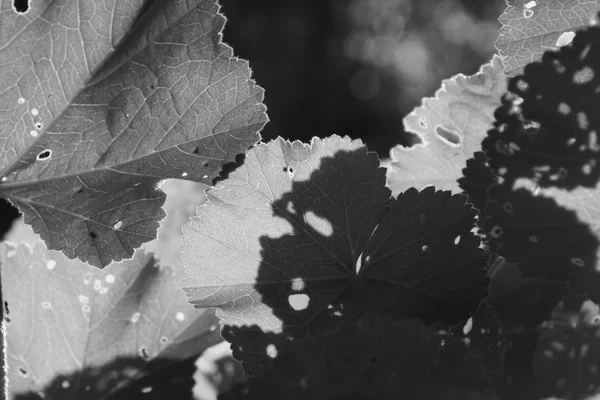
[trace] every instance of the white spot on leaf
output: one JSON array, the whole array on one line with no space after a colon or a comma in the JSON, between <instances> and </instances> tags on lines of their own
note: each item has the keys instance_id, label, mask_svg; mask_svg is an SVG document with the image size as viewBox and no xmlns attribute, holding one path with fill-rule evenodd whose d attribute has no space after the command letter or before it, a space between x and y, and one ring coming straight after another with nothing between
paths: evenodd
<instances>
[{"instance_id":1,"label":"white spot on leaf","mask_svg":"<svg viewBox=\"0 0 600 400\"><path fill-rule=\"evenodd\" d=\"M106 287L101 287L99 291L100 294L106 294L108 290Z\"/></svg>"},{"instance_id":2,"label":"white spot on leaf","mask_svg":"<svg viewBox=\"0 0 600 400\"><path fill-rule=\"evenodd\" d=\"M47 309L53 308L52 307L51 303L47 301L43 301L41 304L42 308Z\"/></svg>"},{"instance_id":3,"label":"white spot on leaf","mask_svg":"<svg viewBox=\"0 0 600 400\"><path fill-rule=\"evenodd\" d=\"M267 354L270 358L274 358L277 357L277 349L275 345L273 344L269 344L266 349Z\"/></svg>"},{"instance_id":4,"label":"white spot on leaf","mask_svg":"<svg viewBox=\"0 0 600 400\"><path fill-rule=\"evenodd\" d=\"M137 323L139 321L141 314L138 312L136 312L132 314L131 319L130 319L132 323Z\"/></svg>"},{"instance_id":5,"label":"white spot on leaf","mask_svg":"<svg viewBox=\"0 0 600 400\"><path fill-rule=\"evenodd\" d=\"M56 265L56 261L51 259L49 260L47 260L46 267L50 270L54 269Z\"/></svg>"},{"instance_id":6,"label":"white spot on leaf","mask_svg":"<svg viewBox=\"0 0 600 400\"><path fill-rule=\"evenodd\" d=\"M305 282L300 278L294 278L292 281L292 290L296 291L300 291L304 290L305 284Z\"/></svg>"},{"instance_id":7,"label":"white spot on leaf","mask_svg":"<svg viewBox=\"0 0 600 400\"><path fill-rule=\"evenodd\" d=\"M32 137L36 137L38 136L38 132L36 130L32 130L31 129L30 134Z\"/></svg>"},{"instance_id":8,"label":"white spot on leaf","mask_svg":"<svg viewBox=\"0 0 600 400\"><path fill-rule=\"evenodd\" d=\"M534 1L531 1L527 3L523 6L527 9L530 9L536 6L538 4Z\"/></svg>"},{"instance_id":9,"label":"white spot on leaf","mask_svg":"<svg viewBox=\"0 0 600 400\"><path fill-rule=\"evenodd\" d=\"M115 276L111 274L107 274L109 275L106 275L105 279L107 283L114 283L115 281Z\"/></svg>"},{"instance_id":10,"label":"white spot on leaf","mask_svg":"<svg viewBox=\"0 0 600 400\"><path fill-rule=\"evenodd\" d=\"M144 393L150 393L152 391L152 387L150 386L146 387L145 387L141 389L141 392Z\"/></svg>"},{"instance_id":11,"label":"white spot on leaf","mask_svg":"<svg viewBox=\"0 0 600 400\"><path fill-rule=\"evenodd\" d=\"M454 244L457 245L460 243L461 237L460 235L456 237L454 241Z\"/></svg>"},{"instance_id":12,"label":"white spot on leaf","mask_svg":"<svg viewBox=\"0 0 600 400\"><path fill-rule=\"evenodd\" d=\"M180 311L178 312L177 313L175 318L179 321L184 321L185 319L185 314Z\"/></svg>"},{"instance_id":13,"label":"white spot on leaf","mask_svg":"<svg viewBox=\"0 0 600 400\"><path fill-rule=\"evenodd\" d=\"M20 97L18 100L18 104L24 104L25 102L25 98Z\"/></svg>"},{"instance_id":14,"label":"white spot on leaf","mask_svg":"<svg viewBox=\"0 0 600 400\"><path fill-rule=\"evenodd\" d=\"M100 279L96 279L94 280L94 284L93 286L94 290L99 291L102 287Z\"/></svg>"},{"instance_id":15,"label":"white spot on leaf","mask_svg":"<svg viewBox=\"0 0 600 400\"><path fill-rule=\"evenodd\" d=\"M523 12L523 16L526 18L531 18L534 14L534 12L530 9L524 9Z\"/></svg>"},{"instance_id":16,"label":"white spot on leaf","mask_svg":"<svg viewBox=\"0 0 600 400\"><path fill-rule=\"evenodd\" d=\"M16 254L17 253L15 249L13 249L9 250L6 254L7 258L13 258Z\"/></svg>"},{"instance_id":17,"label":"white spot on leaf","mask_svg":"<svg viewBox=\"0 0 600 400\"><path fill-rule=\"evenodd\" d=\"M40 113L39 112L37 108L32 108L31 110L31 114L32 116L36 116Z\"/></svg>"},{"instance_id":18,"label":"white spot on leaf","mask_svg":"<svg viewBox=\"0 0 600 400\"><path fill-rule=\"evenodd\" d=\"M93 279L93 274L89 272L84 275L84 284L89 284Z\"/></svg>"},{"instance_id":19,"label":"white spot on leaf","mask_svg":"<svg viewBox=\"0 0 600 400\"><path fill-rule=\"evenodd\" d=\"M70 382L68 380L64 380L61 385L62 387L62 388L66 389L70 387Z\"/></svg>"},{"instance_id":20,"label":"white spot on leaf","mask_svg":"<svg viewBox=\"0 0 600 400\"><path fill-rule=\"evenodd\" d=\"M183 172L181 176L183 177L187 177L188 175L188 173L187 172Z\"/></svg>"},{"instance_id":21,"label":"white spot on leaf","mask_svg":"<svg viewBox=\"0 0 600 400\"><path fill-rule=\"evenodd\" d=\"M86 304L82 305L82 310L86 313L90 312L91 310L90 306Z\"/></svg>"},{"instance_id":22,"label":"white spot on leaf","mask_svg":"<svg viewBox=\"0 0 600 400\"><path fill-rule=\"evenodd\" d=\"M80 302L84 304L88 304L89 302L89 298L87 296L83 295L79 295L78 298Z\"/></svg>"},{"instance_id":23,"label":"white spot on leaf","mask_svg":"<svg viewBox=\"0 0 600 400\"><path fill-rule=\"evenodd\" d=\"M120 229L122 225L122 221L118 221L118 222L114 224L113 228L116 229Z\"/></svg>"}]
</instances>

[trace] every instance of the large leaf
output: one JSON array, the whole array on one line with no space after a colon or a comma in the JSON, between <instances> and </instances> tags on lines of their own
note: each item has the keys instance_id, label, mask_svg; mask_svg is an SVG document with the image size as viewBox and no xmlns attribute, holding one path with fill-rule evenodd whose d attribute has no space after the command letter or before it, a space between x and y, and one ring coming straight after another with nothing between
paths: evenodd
<instances>
[{"instance_id":1,"label":"large leaf","mask_svg":"<svg viewBox=\"0 0 600 400\"><path fill-rule=\"evenodd\" d=\"M188 305L177 283L178 279L172 267L159 265L151 255L140 250L133 259L109 267L100 271L77 260L69 260L62 253L47 250L41 241L32 247L23 243L16 245L0 243L0 261L2 265L2 293L8 307L6 340L8 371L11 393L52 391L56 396L56 386L51 384L59 374L68 377L58 383L62 386L61 399L77 399L94 393L97 399L107 395L118 388L108 385L92 372L109 365L124 367L120 359L133 360L125 363L134 370L122 378L120 384L144 378L145 373L174 366L221 340L216 324L217 320L213 312L195 309Z\"/></svg>"},{"instance_id":2,"label":"large leaf","mask_svg":"<svg viewBox=\"0 0 600 400\"><path fill-rule=\"evenodd\" d=\"M140 2L115 2L106 7L82 7L82 3L52 1L41 4L33 3L28 14L16 17L8 2L2 3L0 31L0 92L2 96L0 111L0 194L14 203L23 211L25 219L44 240L49 249L62 250L70 259L77 258L97 267L103 267L114 261L130 258L136 248L156 237L157 224L163 217L164 193L156 189L156 183L165 178L182 178L210 185L223 166L260 139L258 132L267 121L262 90L251 81L248 63L233 57L231 48L220 42L225 19L219 12L215 0L194 0L187 2L168 0L145 5Z\"/></svg>"},{"instance_id":3,"label":"large leaf","mask_svg":"<svg viewBox=\"0 0 600 400\"><path fill-rule=\"evenodd\" d=\"M600 9L600 3L596 1L574 0L508 0L508 6L499 19L502 24L495 46L499 53L503 58L504 70L507 75L512 76L522 73L525 65L540 60L544 51L555 50L568 42L573 38L575 30L588 25Z\"/></svg>"},{"instance_id":4,"label":"large leaf","mask_svg":"<svg viewBox=\"0 0 600 400\"><path fill-rule=\"evenodd\" d=\"M198 215L184 226L184 247L179 259L183 266L183 287L192 303L199 307L217 307L222 324L227 328L249 327L241 330L224 329L223 336L233 343L234 357L244 360L244 369L250 372L261 364L271 346L282 346L288 339L325 333L345 319L369 310L384 311L400 317L422 317L428 321L443 320L454 322L467 318L486 294L488 280L484 269L487 257L479 247L480 239L471 233L476 211L465 204L466 197L428 188L421 192L411 188L394 200L385 186L385 172L374 153L368 153L360 141L334 136L323 140L314 138L310 145L278 139L251 149L242 167L207 192L207 201L197 209Z\"/></svg>"},{"instance_id":5,"label":"large leaf","mask_svg":"<svg viewBox=\"0 0 600 400\"><path fill-rule=\"evenodd\" d=\"M253 378L242 384L235 386L230 392L220 396L219 400L249 399L313 399L317 400L344 399L388 400L397 399L460 399L479 398L490 383L482 371L480 361L461 340L444 335L440 335L431 328L426 327L421 320L397 320L385 316L368 314L355 321L349 321L330 335L316 338L312 337L295 341L274 362L274 367L262 378Z\"/></svg>"},{"instance_id":6,"label":"large leaf","mask_svg":"<svg viewBox=\"0 0 600 400\"><path fill-rule=\"evenodd\" d=\"M600 82L597 73L600 69L600 27L591 27L577 33L571 45L562 47L558 52L546 52L541 61L528 65L523 74L511 79L509 88L513 94L505 98L503 107L496 113L498 121L483 143L491 168L501 176L489 191L490 201L486 208L487 218L484 225L490 243L507 260L518 263L524 276L569 281L576 292L587 292L592 301L600 301L598 262L600 251L600 216L597 205L600 198L599 179L600 149L597 136L600 131L598 86ZM578 79L585 74L589 75L587 79Z\"/></svg>"},{"instance_id":7,"label":"large leaf","mask_svg":"<svg viewBox=\"0 0 600 400\"><path fill-rule=\"evenodd\" d=\"M423 99L423 104L405 117L403 121L406 131L417 135L421 142L407 148L399 145L392 149L390 154L392 160L388 174L388 185L394 195L413 187L420 189L433 184L437 189L450 190L454 193L462 193L457 181L462 175L462 170L466 165L466 161L474 156L475 152L481 150L481 143L492 123L495 109L501 105L500 99L506 90L506 79L502 71L502 64L499 57L494 56L490 62L483 65L477 74L470 76L460 74L443 81L441 88L436 92L435 97Z\"/></svg>"}]
</instances>

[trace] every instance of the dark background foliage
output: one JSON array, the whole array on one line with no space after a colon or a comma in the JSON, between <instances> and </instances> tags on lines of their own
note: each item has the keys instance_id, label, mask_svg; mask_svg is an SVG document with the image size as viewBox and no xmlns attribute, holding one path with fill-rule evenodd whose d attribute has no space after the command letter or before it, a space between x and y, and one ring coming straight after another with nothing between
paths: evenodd
<instances>
[{"instance_id":1,"label":"dark background foliage","mask_svg":"<svg viewBox=\"0 0 600 400\"><path fill-rule=\"evenodd\" d=\"M254 79L266 90L265 101L271 121L261 133L265 141L281 136L287 139L308 142L314 136L325 137L332 134L347 135L354 139L360 138L383 158L389 157L389 149L398 143L409 144L408 135L403 131L402 118L420 103L421 98L433 95L442 80L457 73L472 74L494 54L494 44L500 24L496 21L505 6L504 0L332 0L313 2L294 0L273 1L269 0L221 0L222 11L228 19L223 40L233 47L236 55L250 61ZM18 212L0 198L0 239L6 233Z\"/></svg>"}]
</instances>

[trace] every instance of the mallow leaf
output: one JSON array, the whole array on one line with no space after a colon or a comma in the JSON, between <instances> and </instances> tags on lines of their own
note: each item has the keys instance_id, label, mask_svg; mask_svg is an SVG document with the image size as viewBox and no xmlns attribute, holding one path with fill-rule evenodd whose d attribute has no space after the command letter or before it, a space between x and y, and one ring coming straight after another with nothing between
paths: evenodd
<instances>
[{"instance_id":1,"label":"mallow leaf","mask_svg":"<svg viewBox=\"0 0 600 400\"><path fill-rule=\"evenodd\" d=\"M96 397L107 396L118 387L105 385L99 378L93 379L94 371L101 371L121 358L133 369L124 375L122 384L138 380L157 368L163 369L171 367L221 340L216 324L218 320L212 311L193 309L181 295L175 272L171 267L158 264L151 254L139 250L133 259L109 266L102 271L76 260L70 260L60 252L46 250L43 242L39 241L34 245L5 243L0 244L0 262L2 266L2 294L10 312L5 316L9 388L12 395L24 392L42 392L56 389L52 384L58 375L70 377L60 383L63 389L60 399L79 399L94 393Z\"/></svg>"},{"instance_id":2,"label":"mallow leaf","mask_svg":"<svg viewBox=\"0 0 600 400\"><path fill-rule=\"evenodd\" d=\"M442 85L433 98L425 98L421 104L402 120L406 131L416 134L421 141L409 148L398 145L390 151L391 163L389 168L387 184L395 195L413 186L420 188L432 185L441 190L450 190L454 193L462 193L457 181L462 175L462 170L466 165L467 160L473 157L476 152L481 150L481 142L494 121L493 115L496 108L501 105L500 100L506 89L506 78L503 73L501 58L495 55L490 62L482 66L479 72L471 76L460 74L443 81Z\"/></svg>"},{"instance_id":3,"label":"mallow leaf","mask_svg":"<svg viewBox=\"0 0 600 400\"><path fill-rule=\"evenodd\" d=\"M600 3L595 1L575 0L539 0L535 1L525 0L508 0L508 5L504 12L498 19L502 25L499 31L499 36L495 43L496 48L503 59L505 73L510 76L521 74L525 65L541 59L543 53L548 50L554 50L568 43L573 39L576 30L588 25L600 9Z\"/></svg>"},{"instance_id":4,"label":"mallow leaf","mask_svg":"<svg viewBox=\"0 0 600 400\"><path fill-rule=\"evenodd\" d=\"M412 399L439 399L480 398L489 387L490 383L483 371L480 357L476 356L462 340L446 335L441 335L418 319L394 319L384 315L368 314L356 320L348 321L330 334L322 337L310 337L295 341L283 351L263 377L250 379L246 382L235 386L229 392L219 396L219 400L255 400L273 398L326 400L331 399L348 399L389 400L401 398Z\"/></svg>"},{"instance_id":5,"label":"mallow leaf","mask_svg":"<svg viewBox=\"0 0 600 400\"><path fill-rule=\"evenodd\" d=\"M61 250L70 259L78 258L100 269L115 261L131 258L135 249L156 237L165 196L156 186L159 181L168 178L180 178L210 185L224 166L260 139L258 132L267 121L262 91L250 78L248 63L233 56L231 48L221 42L221 32L225 21L215 0L193 0L187 2L169 0L157 2L117 2L106 7L84 7L76 2L49 1L42 5L34 2L26 15L17 17L7 2L0 13L2 20L0 31L0 94L0 194L18 206L24 217L52 250Z\"/></svg>"},{"instance_id":6,"label":"mallow leaf","mask_svg":"<svg viewBox=\"0 0 600 400\"><path fill-rule=\"evenodd\" d=\"M597 73L600 69L600 27L591 27L577 33L571 45L562 47L559 51L545 53L541 62L532 63L525 68L524 73L511 79L508 87L512 93L504 98L502 107L496 113L497 122L482 145L489 158L488 164L499 176L495 184L488 190L489 200L485 210L487 215L483 225L490 245L509 261L517 262L525 277L560 280L571 283L575 292L587 292L591 300L600 301L598 262L600 247L600 216L597 205L600 195L598 187L600 152L597 138L600 127L597 111L599 105Z\"/></svg>"},{"instance_id":7,"label":"mallow leaf","mask_svg":"<svg viewBox=\"0 0 600 400\"><path fill-rule=\"evenodd\" d=\"M207 192L207 201L197 209L197 214L183 229L184 250L179 258L184 278L182 286L191 302L198 307L217 307L225 338L233 343L234 357L242 361L245 371L251 373L262 366L286 341L305 336L326 334L346 319L374 310L406 318L421 317L430 322L441 320L455 323L468 317L486 294L488 280L485 269L487 257L480 247L480 240L472 232L476 211L466 204L466 197L428 188L420 192L413 188L392 199L385 183L385 170L380 168L376 154L367 151L360 141L334 135L322 140L314 137L309 145L296 141L291 143L280 138L250 150L243 165Z\"/></svg>"}]
</instances>

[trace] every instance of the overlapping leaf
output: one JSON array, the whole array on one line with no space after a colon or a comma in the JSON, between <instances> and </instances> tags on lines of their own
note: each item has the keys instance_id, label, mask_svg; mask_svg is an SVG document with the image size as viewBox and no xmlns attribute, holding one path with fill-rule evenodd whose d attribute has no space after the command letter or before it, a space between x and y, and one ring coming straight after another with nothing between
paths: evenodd
<instances>
[{"instance_id":1,"label":"overlapping leaf","mask_svg":"<svg viewBox=\"0 0 600 400\"><path fill-rule=\"evenodd\" d=\"M42 5L34 2L26 15L16 16L9 3L2 4L0 31L0 91L2 95L0 110L0 195L9 199L24 212L25 219L44 240L49 249L62 250L70 259L77 258L101 268L115 261L130 258L136 248L156 237L157 224L163 217L164 194L154 187L164 178L182 178L210 184L224 166L260 139L258 132L267 120L262 100L263 90L250 81L250 70L246 62L233 57L231 48L221 43L221 31L225 21L215 0L195 0L188 2L169 0L162 2L116 2L109 7L82 7L82 3L50 1Z\"/></svg>"},{"instance_id":2,"label":"overlapping leaf","mask_svg":"<svg viewBox=\"0 0 600 400\"><path fill-rule=\"evenodd\" d=\"M544 51L557 49L572 37L576 30L588 25L600 9L600 5L597 1L575 0L539 0L535 1L525 0L508 0L508 6L499 19L502 24L495 46L503 60L505 73L510 76L521 74L525 65L540 60Z\"/></svg>"},{"instance_id":3,"label":"overlapping leaf","mask_svg":"<svg viewBox=\"0 0 600 400\"><path fill-rule=\"evenodd\" d=\"M492 123L494 110L501 105L500 100L506 89L506 79L502 71L502 62L498 56L494 56L490 62L483 65L477 74L470 76L458 75L444 81L434 97L423 99L423 104L403 119L405 130L419 136L421 142L409 148L398 145L390 153L392 161L388 174L388 185L395 195L411 187L422 188L428 185L434 185L437 189L450 190L454 193L462 193L457 181L462 175L462 170L466 165L466 161L474 156L475 152L481 150L481 143Z\"/></svg>"},{"instance_id":4,"label":"overlapping leaf","mask_svg":"<svg viewBox=\"0 0 600 400\"><path fill-rule=\"evenodd\" d=\"M374 399L388 400L401 398L422 399L489 398L484 393L490 383L481 369L480 358L473 355L461 340L440 336L431 328L426 327L420 320L395 320L385 316L368 314L355 321L349 321L329 336L297 340L274 361L274 367L268 371L262 379L251 379L246 383L237 385L230 392L218 397L222 400L279 398L324 400L337 398Z\"/></svg>"},{"instance_id":5,"label":"overlapping leaf","mask_svg":"<svg viewBox=\"0 0 600 400\"><path fill-rule=\"evenodd\" d=\"M134 259L113 265L101 271L80 262L67 259L62 253L46 250L44 244L38 241L36 246L0 244L3 298L8 305L6 341L10 391L13 395L24 391L45 392L52 396L59 394L61 399L77 399L87 396L110 398L109 394L157 369L177 368L177 364L221 340L216 324L217 320L213 312L195 309L187 304L177 283L178 278L171 267L159 265L150 254L138 250ZM118 386L107 385L107 381L116 379L99 372L113 365L122 369ZM59 374L69 377L56 385L55 378Z\"/></svg>"},{"instance_id":6,"label":"overlapping leaf","mask_svg":"<svg viewBox=\"0 0 600 400\"><path fill-rule=\"evenodd\" d=\"M333 136L323 140L315 138L310 145L279 139L252 149L241 167L208 192L208 201L198 208L198 214L184 228L184 247L179 259L183 266L183 287L192 303L199 307L217 307L224 329L223 336L233 344L234 356L243 360L246 372L259 367L270 354L291 338L325 334L345 319L370 310L390 313L399 317L422 317L428 321L443 320L454 322L467 318L486 294L488 280L484 268L488 258L479 247L480 240L471 233L476 211L465 204L466 197L428 188L421 192L411 189L392 200L384 184L385 176L374 153L368 153L361 142Z\"/></svg>"},{"instance_id":7,"label":"overlapping leaf","mask_svg":"<svg viewBox=\"0 0 600 400\"><path fill-rule=\"evenodd\" d=\"M486 208L487 217L484 227L491 245L510 261L519 262L519 267L526 277L557 279L570 282L576 292L587 292L592 300L599 301L600 276L597 272L600 238L597 233L600 222L597 205L600 194L597 186L599 174L597 166L600 160L597 134L600 130L597 111L600 100L597 88L599 82L597 74L600 69L600 28L593 27L577 33L571 45L563 47L557 52L546 52L541 61L528 65L523 75L511 79L509 87L515 95L505 98L503 107L496 113L498 121L482 144L489 157L489 165L502 176L489 191L490 202ZM581 80L582 73L589 78Z\"/></svg>"}]
</instances>

